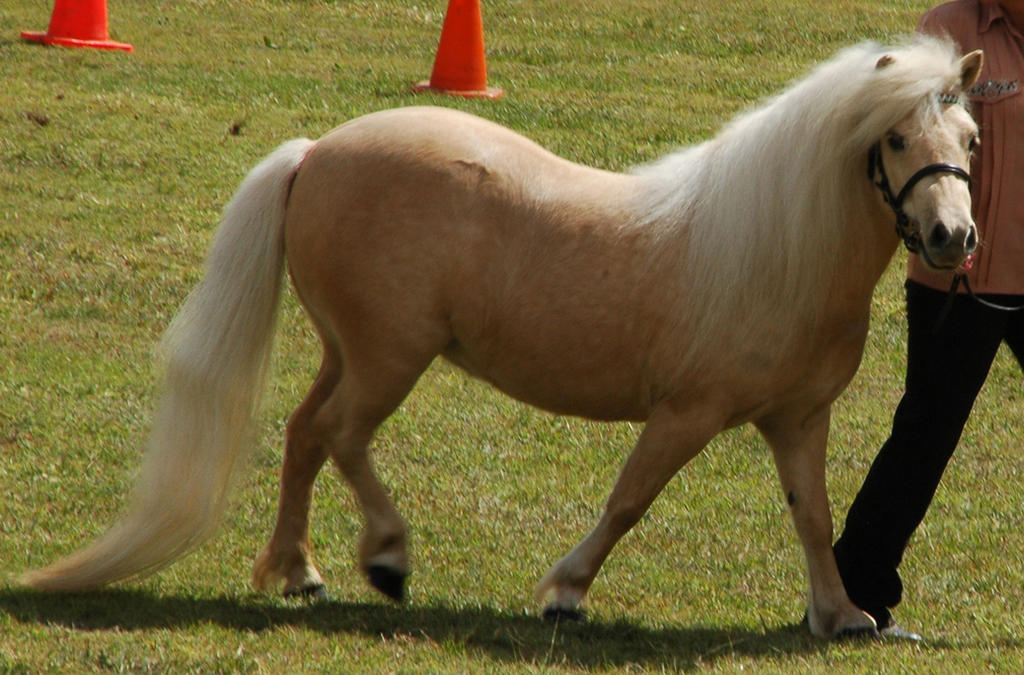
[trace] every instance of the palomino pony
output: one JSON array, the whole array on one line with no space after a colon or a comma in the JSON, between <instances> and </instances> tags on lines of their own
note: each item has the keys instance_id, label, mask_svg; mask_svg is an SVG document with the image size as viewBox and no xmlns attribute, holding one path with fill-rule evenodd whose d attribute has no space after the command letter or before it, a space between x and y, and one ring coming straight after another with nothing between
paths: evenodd
<instances>
[{"instance_id":1,"label":"palomino pony","mask_svg":"<svg viewBox=\"0 0 1024 675\"><path fill-rule=\"evenodd\" d=\"M906 217L907 240L935 267L956 268L977 244L964 171L977 131L961 100L982 66L980 51L961 58L950 43L921 38L890 50L867 44L846 50L766 105L736 120L716 138L626 175L570 164L505 128L459 112L430 108L390 110L355 119L318 140L288 141L250 172L223 216L202 281L169 328L166 388L132 504L122 521L88 548L23 578L28 585L55 590L86 589L157 569L190 550L214 531L245 446L267 365L284 265L324 345L320 374L288 424L277 526L255 565L254 583L264 589L282 582L285 594L323 595L323 582L309 554L309 509L314 478L330 456L354 491L366 519L358 559L373 586L399 600L409 571L406 525L375 475L367 453L371 438L438 354L516 398L547 410L596 419L647 421L593 531L543 577L536 592L554 616L574 615L612 547L641 517L668 481L720 431L750 421L768 440L807 562L809 628L818 637L874 631L874 622L847 598L831 550L832 524L823 472L831 406L860 363L874 286L894 253L893 210Z\"/></svg>"}]
</instances>

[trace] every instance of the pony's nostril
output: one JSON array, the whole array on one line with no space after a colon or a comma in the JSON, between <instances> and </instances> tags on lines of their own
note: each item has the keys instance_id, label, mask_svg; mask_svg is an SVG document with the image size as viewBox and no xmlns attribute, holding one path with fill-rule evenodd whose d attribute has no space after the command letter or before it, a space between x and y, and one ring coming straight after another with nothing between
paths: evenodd
<instances>
[{"instance_id":1,"label":"pony's nostril","mask_svg":"<svg viewBox=\"0 0 1024 675\"><path fill-rule=\"evenodd\" d=\"M965 243L965 250L969 253L973 253L977 247L977 234L976 227L972 225L966 238Z\"/></svg>"},{"instance_id":2,"label":"pony's nostril","mask_svg":"<svg viewBox=\"0 0 1024 675\"><path fill-rule=\"evenodd\" d=\"M947 245L951 238L951 233L948 227L946 226L940 221L935 224L929 237L929 245L934 249L941 249Z\"/></svg>"}]
</instances>

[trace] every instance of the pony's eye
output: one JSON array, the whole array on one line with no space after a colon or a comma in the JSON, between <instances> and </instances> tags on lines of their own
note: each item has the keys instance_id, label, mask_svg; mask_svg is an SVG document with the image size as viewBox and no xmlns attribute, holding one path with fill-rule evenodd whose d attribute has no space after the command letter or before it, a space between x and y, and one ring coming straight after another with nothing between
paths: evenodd
<instances>
[{"instance_id":1,"label":"pony's eye","mask_svg":"<svg viewBox=\"0 0 1024 675\"><path fill-rule=\"evenodd\" d=\"M900 135L894 133L889 135L887 141L889 146L893 151L900 152L904 150L906 146L904 138Z\"/></svg>"},{"instance_id":2,"label":"pony's eye","mask_svg":"<svg viewBox=\"0 0 1024 675\"><path fill-rule=\"evenodd\" d=\"M968 146L968 151L973 152L977 147L979 143L979 137L976 135L971 137Z\"/></svg>"}]
</instances>

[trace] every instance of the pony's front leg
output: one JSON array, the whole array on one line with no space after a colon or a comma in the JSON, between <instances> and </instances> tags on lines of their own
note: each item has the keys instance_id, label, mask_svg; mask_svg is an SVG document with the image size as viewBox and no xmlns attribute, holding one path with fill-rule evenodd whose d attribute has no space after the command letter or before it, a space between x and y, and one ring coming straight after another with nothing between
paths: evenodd
<instances>
[{"instance_id":1,"label":"pony's front leg","mask_svg":"<svg viewBox=\"0 0 1024 675\"><path fill-rule=\"evenodd\" d=\"M536 596L538 602L549 600L543 615L547 618L580 618L580 605L604 561L620 538L635 525L667 483L690 459L696 455L721 428L718 415L692 410L680 412L665 404L652 414L633 451L627 460L608 499L604 512L595 529L552 568L537 585Z\"/></svg>"},{"instance_id":2,"label":"pony's front leg","mask_svg":"<svg viewBox=\"0 0 1024 675\"><path fill-rule=\"evenodd\" d=\"M818 637L876 636L877 628L873 619L850 601L842 582L832 550L833 527L825 480L825 461L831 407L826 406L808 416L804 410L799 414L780 416L758 422L757 426L772 446L774 458L794 524L805 553L809 584L807 617L812 634Z\"/></svg>"}]
</instances>

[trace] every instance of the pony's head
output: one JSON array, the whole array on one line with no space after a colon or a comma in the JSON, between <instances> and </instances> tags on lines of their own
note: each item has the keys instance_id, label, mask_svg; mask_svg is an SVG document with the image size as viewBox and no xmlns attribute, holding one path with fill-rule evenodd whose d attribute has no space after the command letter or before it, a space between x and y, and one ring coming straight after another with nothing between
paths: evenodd
<instances>
[{"instance_id":1,"label":"pony's head","mask_svg":"<svg viewBox=\"0 0 1024 675\"><path fill-rule=\"evenodd\" d=\"M928 266L938 269L952 269L960 266L978 245L977 231L971 215L968 168L973 150L978 141L978 128L963 105L964 93L977 79L982 63L982 52L975 51L959 59L955 71L956 77L942 90L927 97L908 115L891 125L869 152L869 175L880 190L880 196L894 211L897 231L910 251L917 253ZM899 55L885 54L878 59L875 68L880 71L897 67Z\"/></svg>"},{"instance_id":2,"label":"pony's head","mask_svg":"<svg viewBox=\"0 0 1024 675\"><path fill-rule=\"evenodd\" d=\"M883 166L893 197L905 219L910 243L932 267L958 267L977 244L966 173L977 129L962 101L981 69L981 53L962 56L954 42L918 34L895 47L864 43L846 48L774 98L730 122L715 139L679 152L638 172L652 178L651 220L666 223L669 233L680 222L687 223L687 270L700 281L706 310L707 334L723 334L731 329L712 318L777 312L779 307L808 308L808 316L788 323L796 328L817 317L822 301L833 302L829 289L874 287L890 260L898 242L891 225L896 219L875 183ZM869 177L869 156L876 172Z\"/></svg>"}]
</instances>

